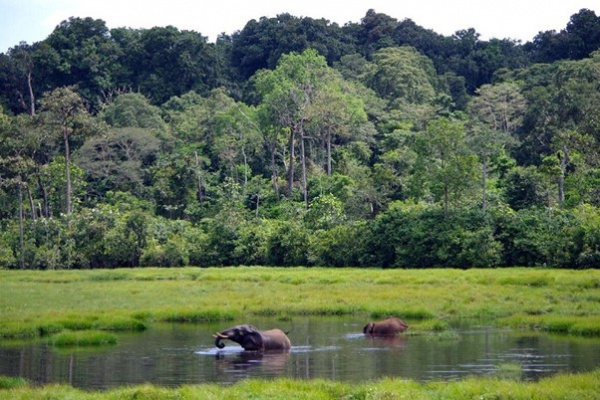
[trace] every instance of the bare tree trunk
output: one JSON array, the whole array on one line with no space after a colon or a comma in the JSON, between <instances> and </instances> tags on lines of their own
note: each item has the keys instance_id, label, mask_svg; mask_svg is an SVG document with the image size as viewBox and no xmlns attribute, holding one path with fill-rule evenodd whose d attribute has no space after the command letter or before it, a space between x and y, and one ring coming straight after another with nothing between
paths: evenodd
<instances>
[{"instance_id":1,"label":"bare tree trunk","mask_svg":"<svg viewBox=\"0 0 600 400\"><path fill-rule=\"evenodd\" d=\"M291 129L289 139L289 155L288 178L288 195L292 194L294 178L294 162L293 157L294 159L295 143L295 129Z\"/></svg>"},{"instance_id":2,"label":"bare tree trunk","mask_svg":"<svg viewBox=\"0 0 600 400\"><path fill-rule=\"evenodd\" d=\"M301 156L302 172L303 194L306 209L308 207L307 184L306 160L305 151L305 144L303 135L301 135Z\"/></svg>"},{"instance_id":3,"label":"bare tree trunk","mask_svg":"<svg viewBox=\"0 0 600 400\"><path fill-rule=\"evenodd\" d=\"M247 186L248 180L248 178L247 157L244 149L242 147L242 152L244 163L244 187Z\"/></svg>"},{"instance_id":4,"label":"bare tree trunk","mask_svg":"<svg viewBox=\"0 0 600 400\"><path fill-rule=\"evenodd\" d=\"M29 91L30 103L30 114L31 116L35 116L35 98L32 85L32 73L30 70L27 75L27 82Z\"/></svg>"},{"instance_id":5,"label":"bare tree trunk","mask_svg":"<svg viewBox=\"0 0 600 400\"><path fill-rule=\"evenodd\" d=\"M488 159L487 155L483 155L482 165L482 209L483 213L486 213L487 209L487 171Z\"/></svg>"},{"instance_id":6,"label":"bare tree trunk","mask_svg":"<svg viewBox=\"0 0 600 400\"><path fill-rule=\"evenodd\" d=\"M558 204L561 208L565 198L564 191L564 180L566 173L567 166L569 162L569 151L567 147L563 145L562 151L563 149L563 154L558 154L560 162L560 170L561 172L559 177L558 186Z\"/></svg>"},{"instance_id":7,"label":"bare tree trunk","mask_svg":"<svg viewBox=\"0 0 600 400\"><path fill-rule=\"evenodd\" d=\"M278 199L279 201L279 192L278 177L275 160L275 146L274 144L269 146L271 149L271 166L272 180L275 193L277 201Z\"/></svg>"},{"instance_id":8,"label":"bare tree trunk","mask_svg":"<svg viewBox=\"0 0 600 400\"><path fill-rule=\"evenodd\" d=\"M332 169L331 162L331 132L328 132L327 135L327 175L330 176L331 176Z\"/></svg>"},{"instance_id":9,"label":"bare tree trunk","mask_svg":"<svg viewBox=\"0 0 600 400\"><path fill-rule=\"evenodd\" d=\"M28 198L30 206L32 219L34 222L37 218L37 217L34 203L33 198L29 185L26 186L27 190Z\"/></svg>"},{"instance_id":10,"label":"bare tree trunk","mask_svg":"<svg viewBox=\"0 0 600 400\"><path fill-rule=\"evenodd\" d=\"M23 216L22 193L22 188L20 182L18 188L19 212L19 244L20 248L19 265L21 269L24 269L24 235Z\"/></svg>"},{"instance_id":11,"label":"bare tree trunk","mask_svg":"<svg viewBox=\"0 0 600 400\"><path fill-rule=\"evenodd\" d=\"M66 214L69 215L72 213L72 206L71 202L72 190L72 185L70 171L70 153L68 135L67 128L63 126L63 134L65 150L65 159L66 181Z\"/></svg>"},{"instance_id":12,"label":"bare tree trunk","mask_svg":"<svg viewBox=\"0 0 600 400\"><path fill-rule=\"evenodd\" d=\"M42 193L43 207L40 211L41 216L48 218L50 216L49 209L49 204L48 200L47 191L42 181L41 175L38 168L36 166L36 174L38 183L38 187L41 193Z\"/></svg>"},{"instance_id":13,"label":"bare tree trunk","mask_svg":"<svg viewBox=\"0 0 600 400\"><path fill-rule=\"evenodd\" d=\"M199 203L202 204L204 198L202 174L201 173L201 169L197 152L194 152L195 158L196 169L197 187L197 198Z\"/></svg>"},{"instance_id":14,"label":"bare tree trunk","mask_svg":"<svg viewBox=\"0 0 600 400\"><path fill-rule=\"evenodd\" d=\"M257 193L256 196L256 204L255 215L257 218L259 214L260 198L260 193Z\"/></svg>"}]
</instances>

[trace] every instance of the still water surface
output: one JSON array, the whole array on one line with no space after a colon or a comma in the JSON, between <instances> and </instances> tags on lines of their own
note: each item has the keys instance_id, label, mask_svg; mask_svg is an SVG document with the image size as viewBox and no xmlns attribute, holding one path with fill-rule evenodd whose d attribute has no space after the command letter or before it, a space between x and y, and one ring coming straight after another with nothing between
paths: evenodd
<instances>
[{"instance_id":1,"label":"still water surface","mask_svg":"<svg viewBox=\"0 0 600 400\"><path fill-rule=\"evenodd\" d=\"M279 327L285 330L292 328L291 322L262 319L215 324L187 325L177 324L153 325L148 331L140 333L119 334L117 345L98 348L77 348L59 349L48 345L44 342L13 344L0 343L0 375L21 376L37 383L68 383L76 387L90 389L101 389L124 385L148 383L166 386L176 386L184 384L215 383L231 384L246 378L288 377L301 379L320 378L357 382L381 378L386 376L399 377L421 381L459 379L468 375L497 374L500 365L508 363L521 365L523 372L516 372L516 378L530 380L561 371L578 372L589 371L600 366L600 340L577 339L533 333L514 332L483 327L458 330L459 338L455 340L437 340L427 336L404 336L375 339L362 336L362 326L368 321L354 318L294 318L292 331L289 335L293 346L289 353L270 353L260 354L244 351L235 343L225 340L226 347L220 351L214 345L212 333L235 324L249 322L261 329Z\"/></svg>"}]
</instances>

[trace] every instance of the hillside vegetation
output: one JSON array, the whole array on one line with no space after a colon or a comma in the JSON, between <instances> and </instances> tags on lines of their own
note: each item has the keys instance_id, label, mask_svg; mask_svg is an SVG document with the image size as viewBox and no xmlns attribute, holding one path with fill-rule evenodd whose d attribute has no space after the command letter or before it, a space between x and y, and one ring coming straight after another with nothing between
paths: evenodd
<instances>
[{"instance_id":1,"label":"hillside vegetation","mask_svg":"<svg viewBox=\"0 0 600 400\"><path fill-rule=\"evenodd\" d=\"M287 14L250 21L240 30L211 44L200 33L171 27L108 29L102 20L75 17L61 23L45 40L34 44L21 43L0 56L0 268L41 269L239 265L399 267L403 268L521 266L594 268L600 259L600 17L586 8L572 15L562 31L541 32L527 44L504 39L481 40L472 28L448 36L369 10L361 21L340 26L323 19L299 18Z\"/></svg>"}]
</instances>

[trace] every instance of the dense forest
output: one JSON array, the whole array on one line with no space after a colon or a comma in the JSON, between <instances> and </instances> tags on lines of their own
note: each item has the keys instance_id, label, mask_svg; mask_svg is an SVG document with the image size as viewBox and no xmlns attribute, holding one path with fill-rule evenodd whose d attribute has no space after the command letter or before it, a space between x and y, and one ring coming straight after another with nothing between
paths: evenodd
<instances>
[{"instance_id":1,"label":"dense forest","mask_svg":"<svg viewBox=\"0 0 600 400\"><path fill-rule=\"evenodd\" d=\"M446 266L455 267L537 266L585 268L600 266L600 16L584 8L571 16L563 30L541 32L526 44L506 39L481 40L475 29L465 29L446 37L424 27L369 10L361 21L340 26L323 19L300 18L287 14L250 21L240 30L210 43L201 33L168 27L108 29L102 19L72 18L61 23L45 40L33 44L21 43L0 56L0 268L59 269L139 266L300 265L421 268Z\"/></svg>"}]
</instances>

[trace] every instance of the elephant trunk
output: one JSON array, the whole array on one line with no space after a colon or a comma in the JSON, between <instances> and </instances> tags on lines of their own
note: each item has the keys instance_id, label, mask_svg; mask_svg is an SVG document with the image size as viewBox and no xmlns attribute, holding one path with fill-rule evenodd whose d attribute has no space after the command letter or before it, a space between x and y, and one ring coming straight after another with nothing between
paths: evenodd
<instances>
[{"instance_id":1,"label":"elephant trunk","mask_svg":"<svg viewBox=\"0 0 600 400\"><path fill-rule=\"evenodd\" d=\"M217 334L213 335L216 339L215 340L215 346L221 349L225 347L225 344L221 343L221 339L225 339L229 338L227 336L220 333L215 333Z\"/></svg>"}]
</instances>

